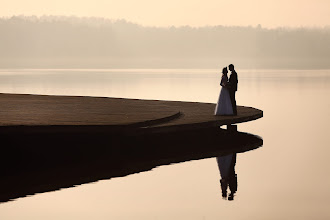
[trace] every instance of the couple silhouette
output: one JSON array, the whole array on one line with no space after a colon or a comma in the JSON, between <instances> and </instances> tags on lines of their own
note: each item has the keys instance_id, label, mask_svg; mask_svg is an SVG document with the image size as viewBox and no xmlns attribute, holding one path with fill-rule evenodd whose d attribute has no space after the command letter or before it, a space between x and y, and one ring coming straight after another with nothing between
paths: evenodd
<instances>
[{"instance_id":1,"label":"couple silhouette","mask_svg":"<svg viewBox=\"0 0 330 220\"><path fill-rule=\"evenodd\" d=\"M236 95L238 81L238 77L233 64L230 64L228 67L231 72L229 79L227 74L228 72L227 67L224 67L222 71L222 75L220 83L221 87L221 89L218 100L215 110L215 115L237 115L237 110L235 94Z\"/></svg>"}]
</instances>

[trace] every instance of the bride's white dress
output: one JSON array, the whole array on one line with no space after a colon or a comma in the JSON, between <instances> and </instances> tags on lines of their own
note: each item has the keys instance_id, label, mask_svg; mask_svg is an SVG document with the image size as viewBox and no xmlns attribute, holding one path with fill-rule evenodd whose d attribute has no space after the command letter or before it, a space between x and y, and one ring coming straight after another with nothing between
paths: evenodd
<instances>
[{"instance_id":1,"label":"bride's white dress","mask_svg":"<svg viewBox=\"0 0 330 220\"><path fill-rule=\"evenodd\" d=\"M223 74L220 84L222 86L221 89L218 100L215 110L215 115L231 115L233 114L233 110L230 98L229 90L223 86L228 82L228 77L224 75Z\"/></svg>"}]
</instances>

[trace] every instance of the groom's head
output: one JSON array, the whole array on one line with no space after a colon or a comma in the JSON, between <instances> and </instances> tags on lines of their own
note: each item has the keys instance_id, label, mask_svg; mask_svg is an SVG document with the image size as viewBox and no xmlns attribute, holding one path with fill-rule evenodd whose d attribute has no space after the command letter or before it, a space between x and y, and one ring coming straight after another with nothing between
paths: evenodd
<instances>
[{"instance_id":1,"label":"groom's head","mask_svg":"<svg viewBox=\"0 0 330 220\"><path fill-rule=\"evenodd\" d=\"M234 70L234 66L235 65L231 64L228 66L230 71L233 71Z\"/></svg>"}]
</instances>

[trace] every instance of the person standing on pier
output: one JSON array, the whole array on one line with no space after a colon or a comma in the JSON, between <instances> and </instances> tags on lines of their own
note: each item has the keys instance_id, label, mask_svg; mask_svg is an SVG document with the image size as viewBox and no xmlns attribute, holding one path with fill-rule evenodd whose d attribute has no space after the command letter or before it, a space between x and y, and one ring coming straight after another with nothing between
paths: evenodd
<instances>
[{"instance_id":1,"label":"person standing on pier","mask_svg":"<svg viewBox=\"0 0 330 220\"><path fill-rule=\"evenodd\" d=\"M230 97L234 115L237 115L237 109L235 96L236 90L237 92L238 77L233 64L230 64L228 67L231 72L231 73L228 84L227 84L226 88L230 89L229 90Z\"/></svg>"}]
</instances>

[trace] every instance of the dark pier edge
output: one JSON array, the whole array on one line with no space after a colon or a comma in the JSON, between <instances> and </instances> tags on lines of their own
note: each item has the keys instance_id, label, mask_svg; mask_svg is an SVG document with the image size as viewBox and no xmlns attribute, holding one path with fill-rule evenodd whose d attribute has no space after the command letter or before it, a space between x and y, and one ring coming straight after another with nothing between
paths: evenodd
<instances>
[{"instance_id":1,"label":"dark pier edge","mask_svg":"<svg viewBox=\"0 0 330 220\"><path fill-rule=\"evenodd\" d=\"M251 134L239 132L234 124L258 119L263 116L263 111L249 107L238 106L238 116L212 116L215 104L205 103L179 102L151 100L138 100L92 97L71 97L0 94L0 104L4 105L7 100L8 105L0 111L0 131L2 158L0 162L0 202L4 202L29 195L61 189L78 185L149 170L157 166L219 156L234 152L240 153L255 149L263 145L262 138ZM219 125L228 125L228 129L220 129ZM49 120L45 123L44 119Z\"/></svg>"}]
</instances>

